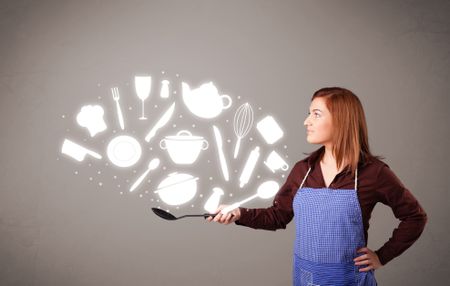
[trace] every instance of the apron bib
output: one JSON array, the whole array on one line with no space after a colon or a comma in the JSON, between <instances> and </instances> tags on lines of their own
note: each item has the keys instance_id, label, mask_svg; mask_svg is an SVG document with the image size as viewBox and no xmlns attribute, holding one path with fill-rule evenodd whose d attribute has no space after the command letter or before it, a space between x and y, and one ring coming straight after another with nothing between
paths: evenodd
<instances>
[{"instance_id":1,"label":"apron bib","mask_svg":"<svg viewBox=\"0 0 450 286\"><path fill-rule=\"evenodd\" d=\"M373 269L366 272L359 272L360 268L368 267L365 265L354 265L353 259L364 254L355 252L360 248L366 246L363 229L362 215L357 196L357 169L355 176L355 189L308 188L303 186L311 169L310 168L304 178L293 200L293 204L296 232L293 260L293 286L377 286Z\"/></svg>"}]
</instances>

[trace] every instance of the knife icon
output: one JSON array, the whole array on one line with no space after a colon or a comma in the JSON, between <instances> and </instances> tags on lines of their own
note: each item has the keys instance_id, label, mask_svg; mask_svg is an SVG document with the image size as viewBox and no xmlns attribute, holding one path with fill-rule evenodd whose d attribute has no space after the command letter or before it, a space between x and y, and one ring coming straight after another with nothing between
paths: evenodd
<instances>
[{"instance_id":1,"label":"knife icon","mask_svg":"<svg viewBox=\"0 0 450 286\"><path fill-rule=\"evenodd\" d=\"M228 181L229 181L229 174L227 165L224 154L223 149L223 143L221 134L219 129L214 125L213 124L213 128L217 145L218 147L219 158L222 172L225 180Z\"/></svg>"},{"instance_id":2,"label":"knife icon","mask_svg":"<svg viewBox=\"0 0 450 286\"><path fill-rule=\"evenodd\" d=\"M173 114L175 106L175 102L174 102L161 117L158 121L146 136L145 139L146 142L149 142L151 138L153 138L155 135L158 129L162 128L169 121Z\"/></svg>"}]
</instances>

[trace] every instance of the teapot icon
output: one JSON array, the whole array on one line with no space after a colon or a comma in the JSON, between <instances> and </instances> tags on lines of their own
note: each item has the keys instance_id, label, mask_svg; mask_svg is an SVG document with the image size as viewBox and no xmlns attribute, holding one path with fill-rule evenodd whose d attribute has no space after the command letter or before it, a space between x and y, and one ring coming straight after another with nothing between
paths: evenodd
<instances>
[{"instance_id":1,"label":"teapot icon","mask_svg":"<svg viewBox=\"0 0 450 286\"><path fill-rule=\"evenodd\" d=\"M209 119L217 117L224 109L228 109L232 104L232 100L230 96L226 95L219 95L218 91L214 84L211 82L203 84L198 88L192 90L186 82L182 82L182 94L183 100L188 109L195 115L199 117Z\"/></svg>"}]
</instances>

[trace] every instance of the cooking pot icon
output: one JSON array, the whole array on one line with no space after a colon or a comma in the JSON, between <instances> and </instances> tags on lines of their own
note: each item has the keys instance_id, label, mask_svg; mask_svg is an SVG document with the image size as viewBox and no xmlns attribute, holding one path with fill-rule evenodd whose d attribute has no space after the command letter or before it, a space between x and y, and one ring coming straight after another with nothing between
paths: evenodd
<instances>
[{"instance_id":1,"label":"cooking pot icon","mask_svg":"<svg viewBox=\"0 0 450 286\"><path fill-rule=\"evenodd\" d=\"M160 148L168 151L170 157L174 163L186 165L194 163L197 159L201 151L207 149L209 145L207 141L203 137L199 136L193 136L191 132L187 130L180 130L176 135L172 136L167 136L160 141Z\"/></svg>"}]
</instances>

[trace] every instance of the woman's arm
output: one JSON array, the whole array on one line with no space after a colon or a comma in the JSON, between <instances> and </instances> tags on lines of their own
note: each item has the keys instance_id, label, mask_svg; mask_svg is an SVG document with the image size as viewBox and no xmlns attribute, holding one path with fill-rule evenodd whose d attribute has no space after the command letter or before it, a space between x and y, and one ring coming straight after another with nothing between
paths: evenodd
<instances>
[{"instance_id":1,"label":"woman's arm","mask_svg":"<svg viewBox=\"0 0 450 286\"><path fill-rule=\"evenodd\" d=\"M427 215L417 200L407 188L402 183L392 171L386 163L381 169L377 177L377 192L379 196L379 200L384 204L390 206L396 218L401 221L396 229L394 229L393 233L389 240L379 249L375 251L379 258L381 263L384 265L394 258L398 256L411 246L420 236L424 229L427 219Z\"/></svg>"},{"instance_id":2,"label":"woman's arm","mask_svg":"<svg viewBox=\"0 0 450 286\"><path fill-rule=\"evenodd\" d=\"M239 220L235 221L235 224L250 227L256 229L274 230L281 229L285 229L287 224L291 221L294 215L292 207L292 201L299 187L299 182L301 175L301 169L306 169L306 167L302 168L302 163L298 162L291 171L286 181L274 198L272 207L266 208L256 208L258 209L239 208L241 216L240 216Z\"/></svg>"}]
</instances>

